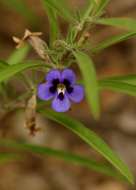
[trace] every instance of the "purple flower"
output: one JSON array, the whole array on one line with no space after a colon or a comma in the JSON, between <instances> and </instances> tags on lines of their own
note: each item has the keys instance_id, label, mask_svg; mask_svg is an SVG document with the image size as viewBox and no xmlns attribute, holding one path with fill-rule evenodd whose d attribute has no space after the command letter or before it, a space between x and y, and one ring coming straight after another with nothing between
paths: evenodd
<instances>
[{"instance_id":1,"label":"purple flower","mask_svg":"<svg viewBox=\"0 0 136 190\"><path fill-rule=\"evenodd\" d=\"M70 69L66 69L62 71L56 69L52 69L46 76L46 83L43 83L38 86L38 97L43 100L48 100L53 99L52 103L52 107L55 111L60 112L64 112L68 111L71 105L71 101L77 103L79 103L84 97L84 89L82 85L79 85L75 84L76 80L76 77L74 72Z\"/></svg>"}]
</instances>

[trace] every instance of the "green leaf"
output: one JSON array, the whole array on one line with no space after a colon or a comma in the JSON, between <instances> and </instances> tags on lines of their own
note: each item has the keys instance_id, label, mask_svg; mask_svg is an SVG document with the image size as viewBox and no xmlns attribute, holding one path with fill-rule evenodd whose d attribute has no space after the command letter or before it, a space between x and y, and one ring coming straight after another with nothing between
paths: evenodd
<instances>
[{"instance_id":1,"label":"green leaf","mask_svg":"<svg viewBox=\"0 0 136 190\"><path fill-rule=\"evenodd\" d=\"M102 173L106 175L116 177L119 179L125 179L108 164L100 163L92 159L68 152L54 149L46 147L35 145L23 143L16 142L14 141L4 140L0 140L0 146L5 147L15 148L19 150L25 151L29 151L33 153L37 153L41 155L53 156L54 158L61 159L68 162L72 164L83 166L92 170L95 171ZM0 158L1 160L1 156L0 154ZM2 155L5 156L5 155L6 154Z\"/></svg>"},{"instance_id":2,"label":"green leaf","mask_svg":"<svg viewBox=\"0 0 136 190\"><path fill-rule=\"evenodd\" d=\"M77 21L84 22L83 20L88 21L88 18L90 18L92 11L93 13L93 8L94 10L97 6L97 4L96 0L86 0L86 2L84 6L83 5L82 9L76 9L76 17Z\"/></svg>"},{"instance_id":3,"label":"green leaf","mask_svg":"<svg viewBox=\"0 0 136 190\"><path fill-rule=\"evenodd\" d=\"M62 113L58 113L51 110L46 110L48 109L40 110L40 109L37 111L47 118L52 120L62 125L63 125L77 135L85 142L90 146L100 153L103 156L117 169L118 169L123 176L131 183L134 183L134 179L133 176L128 168L123 161L119 158L117 154L113 152L105 142L92 131L84 126L82 123Z\"/></svg>"},{"instance_id":4,"label":"green leaf","mask_svg":"<svg viewBox=\"0 0 136 190\"><path fill-rule=\"evenodd\" d=\"M12 77L17 74L27 69L32 69L40 67L49 67L45 64L35 64L31 63L33 64L19 64L7 66L5 69L1 70L0 71L0 82L2 82L10 78L11 77Z\"/></svg>"},{"instance_id":5,"label":"green leaf","mask_svg":"<svg viewBox=\"0 0 136 190\"><path fill-rule=\"evenodd\" d=\"M72 12L69 10L68 6L66 6L66 4L65 0L59 0L59 3L58 0L42 0L44 3L46 5L52 9L52 11L55 11L58 15L67 20L70 21L74 20Z\"/></svg>"},{"instance_id":6,"label":"green leaf","mask_svg":"<svg viewBox=\"0 0 136 190\"><path fill-rule=\"evenodd\" d=\"M3 97L5 97L5 84L4 83L0 83L0 92ZM4 69L8 66L8 63L2 60L0 60L0 71Z\"/></svg>"},{"instance_id":7,"label":"green leaf","mask_svg":"<svg viewBox=\"0 0 136 190\"><path fill-rule=\"evenodd\" d=\"M21 158L19 155L11 153L0 153L0 164L2 164L6 162L17 160Z\"/></svg>"},{"instance_id":8,"label":"green leaf","mask_svg":"<svg viewBox=\"0 0 136 190\"><path fill-rule=\"evenodd\" d=\"M1 0L3 4L4 4L10 8L11 9L16 11L20 14L32 24L33 23L34 23L36 18L37 18L34 13L31 9L29 9L24 0Z\"/></svg>"},{"instance_id":9,"label":"green leaf","mask_svg":"<svg viewBox=\"0 0 136 190\"><path fill-rule=\"evenodd\" d=\"M0 70L1 70L7 67L8 65L8 63L2 60L0 60Z\"/></svg>"},{"instance_id":10,"label":"green leaf","mask_svg":"<svg viewBox=\"0 0 136 190\"><path fill-rule=\"evenodd\" d=\"M43 5L47 13L49 21L50 29L50 41L51 45L55 40L57 40L59 36L59 28L57 16L56 11L55 11L50 7L48 5L45 0L43 0Z\"/></svg>"},{"instance_id":11,"label":"green leaf","mask_svg":"<svg viewBox=\"0 0 136 190\"><path fill-rule=\"evenodd\" d=\"M88 0L88 5L87 3L88 8L87 7L85 12L87 12L89 9L88 10L89 6L91 6L91 10L92 8L91 12L94 13L92 14L98 17L100 15L101 15L102 12L109 2L111 0ZM88 16L90 16L89 14ZM93 9L93 12L92 11Z\"/></svg>"},{"instance_id":12,"label":"green leaf","mask_svg":"<svg viewBox=\"0 0 136 190\"><path fill-rule=\"evenodd\" d=\"M10 56L7 61L9 65L12 65L17 64L23 61L23 60L27 55L30 49L31 48L27 45L24 46L14 51Z\"/></svg>"},{"instance_id":13,"label":"green leaf","mask_svg":"<svg viewBox=\"0 0 136 190\"><path fill-rule=\"evenodd\" d=\"M98 4L98 0L88 0L90 6L92 4L95 10L96 7L97 9Z\"/></svg>"},{"instance_id":14,"label":"green leaf","mask_svg":"<svg viewBox=\"0 0 136 190\"><path fill-rule=\"evenodd\" d=\"M102 78L102 82L104 80L115 80L121 82L125 82L131 84L136 85L136 74L131 74L127 75L123 75L117 76L105 77L103 80Z\"/></svg>"},{"instance_id":15,"label":"green leaf","mask_svg":"<svg viewBox=\"0 0 136 190\"><path fill-rule=\"evenodd\" d=\"M100 1L97 7L96 12L97 15L100 15L101 13L105 8L110 1L111 0L98 0Z\"/></svg>"},{"instance_id":16,"label":"green leaf","mask_svg":"<svg viewBox=\"0 0 136 190\"><path fill-rule=\"evenodd\" d=\"M105 25L118 27L126 29L132 31L136 31L136 20L129 18L101 18L97 20L96 19L95 23Z\"/></svg>"},{"instance_id":17,"label":"green leaf","mask_svg":"<svg viewBox=\"0 0 136 190\"><path fill-rule=\"evenodd\" d=\"M100 114L99 101L99 94L98 85L96 77L96 73L95 71L94 64L89 56L82 52L78 51L74 52L73 51L75 58L76 58L81 72L83 77L85 88L87 99L90 106L93 114L96 119L98 118Z\"/></svg>"},{"instance_id":18,"label":"green leaf","mask_svg":"<svg viewBox=\"0 0 136 190\"><path fill-rule=\"evenodd\" d=\"M83 28L85 24L88 20L90 18L91 14L96 7L97 4L95 0L89 0L89 1L85 10L80 16L80 18L81 16L79 25L82 29ZM79 30L80 29L77 29L77 33Z\"/></svg>"},{"instance_id":19,"label":"green leaf","mask_svg":"<svg viewBox=\"0 0 136 190\"><path fill-rule=\"evenodd\" d=\"M92 52L95 53L96 53L115 44L116 44L129 39L136 36L136 32L128 32L126 33L121 34L114 36L113 36L100 43L97 45L95 46L97 47L92 48Z\"/></svg>"},{"instance_id":20,"label":"green leaf","mask_svg":"<svg viewBox=\"0 0 136 190\"><path fill-rule=\"evenodd\" d=\"M129 74L131 75L116 76L110 77L106 77L102 79L101 79L97 82L99 82L99 89L101 90L105 89L117 92L122 93L133 96L136 96L136 75L134 74ZM78 83L84 84L83 80Z\"/></svg>"},{"instance_id":21,"label":"green leaf","mask_svg":"<svg viewBox=\"0 0 136 190\"><path fill-rule=\"evenodd\" d=\"M101 80L99 81L99 85L100 89L106 89L121 93L128 94L126 95L136 96L136 85L131 84L117 80L112 80L106 79L108 80Z\"/></svg>"},{"instance_id":22,"label":"green leaf","mask_svg":"<svg viewBox=\"0 0 136 190\"><path fill-rule=\"evenodd\" d=\"M96 5L96 4L95 0L92 1L90 0L89 1L88 5L85 11L84 10L84 14L82 14L81 21L80 25L83 25L87 20L90 16L93 10Z\"/></svg>"},{"instance_id":23,"label":"green leaf","mask_svg":"<svg viewBox=\"0 0 136 190\"><path fill-rule=\"evenodd\" d=\"M72 46L75 41L77 33L77 28L73 27L73 25L72 25L70 26L69 27L69 28L66 39L67 44L72 44Z\"/></svg>"},{"instance_id":24,"label":"green leaf","mask_svg":"<svg viewBox=\"0 0 136 190\"><path fill-rule=\"evenodd\" d=\"M91 15L97 6L97 1L95 0L88 0L85 10L82 9L79 13L78 11L78 15L79 19L78 17L77 22L78 23L76 27L75 28L75 24L74 26L70 26L67 37L67 42L73 44L76 40L76 38L80 32L81 34L82 32L83 31L86 24L87 23L88 23L89 18L90 20Z\"/></svg>"}]
</instances>

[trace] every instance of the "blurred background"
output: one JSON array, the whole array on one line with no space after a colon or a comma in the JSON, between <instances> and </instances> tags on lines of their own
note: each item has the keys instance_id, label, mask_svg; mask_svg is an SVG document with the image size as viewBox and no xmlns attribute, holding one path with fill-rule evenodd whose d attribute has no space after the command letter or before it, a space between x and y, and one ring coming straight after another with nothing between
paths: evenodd
<instances>
[{"instance_id":1,"label":"blurred background","mask_svg":"<svg viewBox=\"0 0 136 190\"><path fill-rule=\"evenodd\" d=\"M132 187L124 183L109 177L100 174L79 166L74 166L52 157L43 157L38 155L26 154L24 160L14 161L0 165L0 190L52 190L135 190L136 186ZM101 104L102 110L101 119L97 122L93 120L88 107L85 101L80 104L73 106L69 113L73 117L79 118L79 120L85 123L88 127L97 132L120 156L128 165L136 177L136 99L132 97L126 96L121 94L108 91L101 92ZM0 135L9 138L25 140L27 142L38 144L69 151L96 158L101 161L103 161L102 157L86 145L77 137L66 129L39 116L37 116L38 124L43 130L34 137L29 136L28 132L24 127L24 112L14 112L10 114L0 122ZM0 16L1 20L0 25L0 59L4 60L15 50L15 45L12 40L12 36L22 37L25 29L27 28L34 31L43 32L42 38L48 42L49 38L49 26L47 17L40 1L38 0L26 0L27 7L26 12L17 12L15 8L11 6L9 2L5 0L0 0ZM98 79L107 76L132 73L136 73L136 39L132 39L107 49L93 57L97 71ZM113 0L108 6L105 12L105 17L121 16L136 18L136 0ZM101 41L112 35L117 34L121 30L114 28L101 26L91 29L91 40L95 42ZM86 1L84 0L68 0L69 5L73 8L80 9ZM60 19L60 26L63 33L66 34L67 24ZM34 52L30 52L29 58L30 57L34 59L36 56ZM30 16L28 16L29 8L31 11Z\"/></svg>"}]
</instances>

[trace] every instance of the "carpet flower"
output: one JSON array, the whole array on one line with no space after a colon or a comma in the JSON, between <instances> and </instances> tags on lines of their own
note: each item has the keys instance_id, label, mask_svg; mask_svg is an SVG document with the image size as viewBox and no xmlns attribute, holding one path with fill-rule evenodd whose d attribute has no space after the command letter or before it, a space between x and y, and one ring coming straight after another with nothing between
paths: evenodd
<instances>
[{"instance_id":1,"label":"carpet flower","mask_svg":"<svg viewBox=\"0 0 136 190\"><path fill-rule=\"evenodd\" d=\"M56 69L52 69L54 70L49 71L46 76L46 82L39 85L38 88L38 96L41 100L45 100L45 101L53 99L52 100L52 107L55 111L60 112L65 112L69 110L72 102L77 103L81 102L83 100L84 96L84 89L82 85L80 85L76 84L76 77L74 72L70 69L65 69L62 71Z\"/></svg>"}]
</instances>

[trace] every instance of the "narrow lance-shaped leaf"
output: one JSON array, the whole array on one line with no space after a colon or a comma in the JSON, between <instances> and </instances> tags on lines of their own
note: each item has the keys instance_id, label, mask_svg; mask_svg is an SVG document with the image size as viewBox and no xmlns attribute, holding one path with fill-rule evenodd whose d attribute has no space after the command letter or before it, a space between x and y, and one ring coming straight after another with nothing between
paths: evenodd
<instances>
[{"instance_id":1,"label":"narrow lance-shaped leaf","mask_svg":"<svg viewBox=\"0 0 136 190\"><path fill-rule=\"evenodd\" d=\"M77 33L83 30L84 26L88 20L91 15L91 14L96 7L96 3L95 0L92 1L90 0L89 1L88 5L86 9L82 14L80 20L79 27L80 25L79 29L80 27L80 31L78 28L77 26L75 33L76 33L75 37L77 34Z\"/></svg>"},{"instance_id":2,"label":"narrow lance-shaped leaf","mask_svg":"<svg viewBox=\"0 0 136 190\"><path fill-rule=\"evenodd\" d=\"M46 109L42 110L39 109L38 111L43 115L48 118L64 126L80 137L81 139L97 151L107 159L114 167L120 171L120 172L129 182L134 183L134 181L133 176L128 168L124 163L118 156L117 154L113 152L105 142L92 131L84 126L82 123L70 117L65 115L66 114L59 113L49 110Z\"/></svg>"},{"instance_id":3,"label":"narrow lance-shaped leaf","mask_svg":"<svg viewBox=\"0 0 136 190\"><path fill-rule=\"evenodd\" d=\"M111 0L98 0L98 5L96 11L95 15L96 13L96 15L100 15L102 11L103 11L110 1Z\"/></svg>"},{"instance_id":4,"label":"narrow lance-shaped leaf","mask_svg":"<svg viewBox=\"0 0 136 190\"><path fill-rule=\"evenodd\" d=\"M74 20L73 15L69 9L67 5L66 7L66 3L65 0L59 0L59 3L58 0L43 0L41 1L45 1L45 5L46 5L52 9L54 11L60 16L69 21Z\"/></svg>"},{"instance_id":5,"label":"narrow lance-shaped leaf","mask_svg":"<svg viewBox=\"0 0 136 190\"><path fill-rule=\"evenodd\" d=\"M96 73L95 70L94 65L90 57L86 54L82 52L78 51L74 52L73 52L75 57L77 61L81 72L83 77L85 87L86 95L88 102L91 108L93 114L95 118L98 118L100 113L99 102L99 94L98 85L96 77Z\"/></svg>"},{"instance_id":6,"label":"narrow lance-shaped leaf","mask_svg":"<svg viewBox=\"0 0 136 190\"><path fill-rule=\"evenodd\" d=\"M102 90L106 89L109 90L125 94L132 96L136 96L136 75L134 74L132 75L116 76L110 77L106 77L102 79L101 79L97 82L99 82L99 89ZM80 81L81 84L83 84L83 81Z\"/></svg>"},{"instance_id":7,"label":"narrow lance-shaped leaf","mask_svg":"<svg viewBox=\"0 0 136 190\"><path fill-rule=\"evenodd\" d=\"M100 43L97 45L95 46L97 47L92 48L92 52L95 53L96 53L115 44L119 43L123 41L127 40L136 36L136 32L129 32L121 34L114 36L113 36Z\"/></svg>"},{"instance_id":8,"label":"narrow lance-shaped leaf","mask_svg":"<svg viewBox=\"0 0 136 190\"><path fill-rule=\"evenodd\" d=\"M20 150L18 151L29 151L33 153L37 153L41 155L53 156L54 158L61 159L68 162L72 164L74 164L78 165L83 166L92 170L95 171L102 173L109 176L117 177L119 179L123 179L124 181L124 178L108 164L100 163L92 159L86 157L80 156L76 154L64 151L58 150L51 148L35 145L23 143L21 143L13 141L5 140L1 140L0 142L0 146L2 146L10 148L15 148ZM2 158L6 156L7 155L2 155ZM1 160L1 154L0 156L0 162ZM8 162L8 159L7 160Z\"/></svg>"},{"instance_id":9,"label":"narrow lance-shaped leaf","mask_svg":"<svg viewBox=\"0 0 136 190\"><path fill-rule=\"evenodd\" d=\"M12 153L0 153L0 164L7 163L7 162L16 160L20 160L21 158L18 154Z\"/></svg>"},{"instance_id":10,"label":"narrow lance-shaped leaf","mask_svg":"<svg viewBox=\"0 0 136 190\"><path fill-rule=\"evenodd\" d=\"M95 11L97 8L99 4L99 0L88 0L89 4L91 5L92 3L93 7L93 11Z\"/></svg>"},{"instance_id":11,"label":"narrow lance-shaped leaf","mask_svg":"<svg viewBox=\"0 0 136 190\"><path fill-rule=\"evenodd\" d=\"M98 3L96 1L98 0L86 0L86 2L84 6L83 5L82 9L78 9L76 12L76 17L78 21L83 22L90 17L93 10L94 9L96 8Z\"/></svg>"},{"instance_id":12,"label":"narrow lance-shaped leaf","mask_svg":"<svg viewBox=\"0 0 136 190\"><path fill-rule=\"evenodd\" d=\"M79 13L78 11L79 15L78 13L79 18L76 20L79 20L78 26L76 27L71 25L71 27L69 29L67 37L67 42L69 43L73 43L71 44L75 43L76 40L79 40L81 36L80 36L84 28L85 23L87 23L89 18L91 15L91 14L96 7L97 3L96 4L96 0L89 0L87 3L86 7L83 11L83 8ZM79 39L77 39L78 37Z\"/></svg>"},{"instance_id":13,"label":"narrow lance-shaped leaf","mask_svg":"<svg viewBox=\"0 0 136 190\"><path fill-rule=\"evenodd\" d=\"M115 80L117 83L117 81L121 82L125 82L131 84L136 85L136 74L130 74L126 75L120 75L114 76L106 77L100 80L104 81L107 80L113 80L111 81Z\"/></svg>"},{"instance_id":14,"label":"narrow lance-shaped leaf","mask_svg":"<svg viewBox=\"0 0 136 190\"><path fill-rule=\"evenodd\" d=\"M0 70L5 69L8 65L8 63L2 60L0 60Z\"/></svg>"},{"instance_id":15,"label":"narrow lance-shaped leaf","mask_svg":"<svg viewBox=\"0 0 136 190\"><path fill-rule=\"evenodd\" d=\"M104 25L113 26L126 29L132 31L136 31L136 20L135 20L131 18L99 18L99 19L95 21L95 23Z\"/></svg>"},{"instance_id":16,"label":"narrow lance-shaped leaf","mask_svg":"<svg viewBox=\"0 0 136 190\"><path fill-rule=\"evenodd\" d=\"M47 5L49 4L44 0L43 0L43 4L48 16L49 23L50 27L50 44L52 44L56 39L57 41L57 39L59 35L59 28L57 16L56 11Z\"/></svg>"},{"instance_id":17,"label":"narrow lance-shaped leaf","mask_svg":"<svg viewBox=\"0 0 136 190\"><path fill-rule=\"evenodd\" d=\"M92 1L90 0L89 1L88 5L85 11L84 10L84 14L82 14L80 26L81 25L85 24L83 23L86 22L89 17L91 14L93 10L94 8L95 10L96 5L97 5L95 1L95 0Z\"/></svg>"},{"instance_id":18,"label":"narrow lance-shaped leaf","mask_svg":"<svg viewBox=\"0 0 136 190\"><path fill-rule=\"evenodd\" d=\"M27 55L30 49L31 48L27 45L23 45L25 46L21 47L13 52L10 56L7 61L9 65L12 65L22 62L23 60Z\"/></svg>"},{"instance_id":19,"label":"narrow lance-shaped leaf","mask_svg":"<svg viewBox=\"0 0 136 190\"><path fill-rule=\"evenodd\" d=\"M5 84L4 83L0 83L0 92L3 97L5 97ZM4 69L8 66L8 63L2 60L0 60L0 71Z\"/></svg>"},{"instance_id":20,"label":"narrow lance-shaped leaf","mask_svg":"<svg viewBox=\"0 0 136 190\"><path fill-rule=\"evenodd\" d=\"M8 67L8 63L2 60L0 60L0 71L1 71L7 67ZM0 85L0 89L1 95L2 93L5 98L5 85L6 84L2 83Z\"/></svg>"},{"instance_id":21,"label":"narrow lance-shaped leaf","mask_svg":"<svg viewBox=\"0 0 136 190\"><path fill-rule=\"evenodd\" d=\"M122 93L133 96L136 96L136 85L130 84L122 81L116 80L111 80L107 79L109 80L101 80L99 81L99 85L100 89L107 89L117 92Z\"/></svg>"},{"instance_id":22,"label":"narrow lance-shaped leaf","mask_svg":"<svg viewBox=\"0 0 136 190\"><path fill-rule=\"evenodd\" d=\"M45 64L41 64L37 63L38 64L29 63L31 64L19 64L8 66L4 69L0 71L0 82L2 82L10 78L11 77L12 77L17 74L27 69L32 69L40 67L49 67L49 66Z\"/></svg>"}]
</instances>

